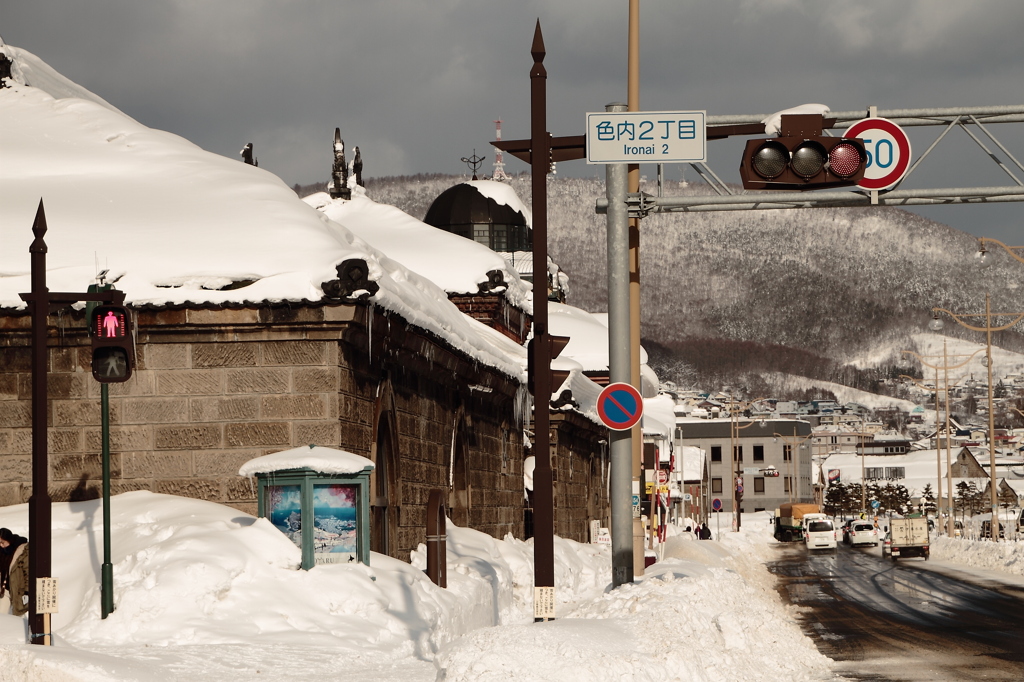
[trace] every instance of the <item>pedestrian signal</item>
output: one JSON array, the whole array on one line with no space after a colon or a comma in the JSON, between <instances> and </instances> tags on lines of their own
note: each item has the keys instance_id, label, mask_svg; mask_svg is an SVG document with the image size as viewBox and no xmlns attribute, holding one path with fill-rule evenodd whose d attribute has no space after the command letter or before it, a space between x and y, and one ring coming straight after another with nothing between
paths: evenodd
<instances>
[{"instance_id":1,"label":"pedestrian signal","mask_svg":"<svg viewBox=\"0 0 1024 682\"><path fill-rule=\"evenodd\" d=\"M127 381L131 376L135 361L134 337L132 330L130 313L124 306L100 305L91 310L89 322L89 329L92 342L92 371L94 379L102 383L115 383Z\"/></svg>"}]
</instances>

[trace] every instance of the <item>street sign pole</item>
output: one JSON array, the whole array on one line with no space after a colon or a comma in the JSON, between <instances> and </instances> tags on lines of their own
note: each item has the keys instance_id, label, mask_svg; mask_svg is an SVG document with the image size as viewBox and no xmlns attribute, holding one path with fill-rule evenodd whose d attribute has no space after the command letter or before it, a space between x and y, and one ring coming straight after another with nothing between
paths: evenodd
<instances>
[{"instance_id":1,"label":"street sign pole","mask_svg":"<svg viewBox=\"0 0 1024 682\"><path fill-rule=\"evenodd\" d=\"M628 383L630 378L629 257L628 219L626 205L627 183L627 167L624 163L606 164L606 194L609 206L607 219L609 366L611 383ZM611 469L610 483L613 587L634 582L633 516L631 502L633 491L632 441L630 431L611 430L609 434ZM611 112L625 111L625 104L615 103L607 105L606 110Z\"/></svg>"}]
</instances>

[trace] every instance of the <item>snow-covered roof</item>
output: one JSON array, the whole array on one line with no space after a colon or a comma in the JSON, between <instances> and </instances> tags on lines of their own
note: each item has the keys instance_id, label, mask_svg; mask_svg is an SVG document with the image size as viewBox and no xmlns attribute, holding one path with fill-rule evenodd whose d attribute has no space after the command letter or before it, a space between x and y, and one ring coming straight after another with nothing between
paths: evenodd
<instances>
[{"instance_id":1,"label":"snow-covered roof","mask_svg":"<svg viewBox=\"0 0 1024 682\"><path fill-rule=\"evenodd\" d=\"M608 318L607 313L592 313L576 307L551 301L548 307L550 333L562 336L568 336L570 340L560 356L571 357L583 366L584 371L593 372L607 372L609 368L609 360L608 345L609 341ZM640 363L645 366L648 361L648 354L641 346L640 353Z\"/></svg>"},{"instance_id":2,"label":"snow-covered roof","mask_svg":"<svg viewBox=\"0 0 1024 682\"><path fill-rule=\"evenodd\" d=\"M501 205L505 205L523 215L528 226L532 226L532 212L523 202L511 186L505 183L491 180L473 180L463 183L473 187L483 195Z\"/></svg>"},{"instance_id":3,"label":"snow-covered roof","mask_svg":"<svg viewBox=\"0 0 1024 682\"><path fill-rule=\"evenodd\" d=\"M376 203L367 198L362 187L353 187L352 200L332 199L325 191L304 197L305 202L347 228L357 236L413 271L423 275L449 293L475 294L480 292L479 284L488 282L488 271L501 271L507 287L503 294L511 303L531 313L532 305L528 300L532 287L521 279L517 270L502 256L480 243L426 224L392 206Z\"/></svg>"},{"instance_id":4,"label":"snow-covered roof","mask_svg":"<svg viewBox=\"0 0 1024 682\"><path fill-rule=\"evenodd\" d=\"M643 406L642 427L644 435L650 435L659 436L671 442L676 419L674 411L675 404L671 396L660 394L643 400ZM665 453L666 458L669 453Z\"/></svg>"},{"instance_id":5,"label":"snow-covered roof","mask_svg":"<svg viewBox=\"0 0 1024 682\"><path fill-rule=\"evenodd\" d=\"M828 471L838 469L841 473L841 482L845 484L861 482L862 460L864 469L892 467L904 467L904 478L892 482L904 485L911 495L920 494L928 483L935 491L938 471L937 454L935 449L929 450L915 450L907 453L895 455L861 455L853 453L833 453L822 459L820 466L824 480L828 481ZM946 484L946 454L944 448L941 453L941 473L944 489ZM954 476L954 484L960 480L973 481L983 480L983 477L961 479ZM955 459L960 449L956 449L953 453ZM887 481L876 481L883 486Z\"/></svg>"},{"instance_id":6,"label":"snow-covered roof","mask_svg":"<svg viewBox=\"0 0 1024 682\"><path fill-rule=\"evenodd\" d=\"M100 269L109 269L107 281L116 283L130 305L205 305L319 301L325 298L321 283L339 278L335 266L350 258L366 260L369 279L380 285L371 302L434 334L478 361L516 377L522 374L520 366L483 339L469 319L447 300L446 292L427 277L413 271L304 202L276 176L262 169L213 154L175 135L145 127L58 74L29 52L6 46L15 63L15 82L0 91L0 225L0 308L24 309L19 293L29 291L31 229L40 199L44 201L48 226L47 285L51 291L85 291ZM377 220L381 231L401 231L412 220L396 209L382 208L362 196L345 216L355 224ZM224 288L241 280L253 283L233 289Z\"/></svg>"},{"instance_id":7,"label":"snow-covered roof","mask_svg":"<svg viewBox=\"0 0 1024 682\"><path fill-rule=\"evenodd\" d=\"M326 474L355 474L375 468L373 462L366 458L346 451L320 446L310 445L295 448L255 458L244 463L239 470L239 475L249 477L262 473L268 473L298 469L307 469Z\"/></svg>"}]
</instances>

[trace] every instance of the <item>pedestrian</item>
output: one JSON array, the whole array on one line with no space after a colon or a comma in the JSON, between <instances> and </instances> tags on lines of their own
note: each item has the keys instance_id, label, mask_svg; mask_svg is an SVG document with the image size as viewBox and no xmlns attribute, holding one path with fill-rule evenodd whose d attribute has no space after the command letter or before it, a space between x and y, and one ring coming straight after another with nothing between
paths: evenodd
<instances>
[{"instance_id":1,"label":"pedestrian","mask_svg":"<svg viewBox=\"0 0 1024 682\"><path fill-rule=\"evenodd\" d=\"M699 539L704 540L710 540L712 536L711 532L706 522L702 522L699 532Z\"/></svg>"},{"instance_id":2,"label":"pedestrian","mask_svg":"<svg viewBox=\"0 0 1024 682\"><path fill-rule=\"evenodd\" d=\"M28 543L26 538L15 534L7 528L0 528L0 578L0 594L5 593L10 595L11 613L17 616L24 615L28 610Z\"/></svg>"}]
</instances>

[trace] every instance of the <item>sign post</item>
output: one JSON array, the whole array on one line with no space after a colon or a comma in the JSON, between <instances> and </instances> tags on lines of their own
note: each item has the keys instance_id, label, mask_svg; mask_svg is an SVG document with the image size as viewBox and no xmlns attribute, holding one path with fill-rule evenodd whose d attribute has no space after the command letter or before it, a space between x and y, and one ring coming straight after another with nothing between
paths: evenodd
<instances>
[{"instance_id":1,"label":"sign post","mask_svg":"<svg viewBox=\"0 0 1024 682\"><path fill-rule=\"evenodd\" d=\"M716 512L715 516L716 518L716 540L720 540L720 513L722 509L722 502L720 498L714 498L711 505L714 512Z\"/></svg>"}]
</instances>

